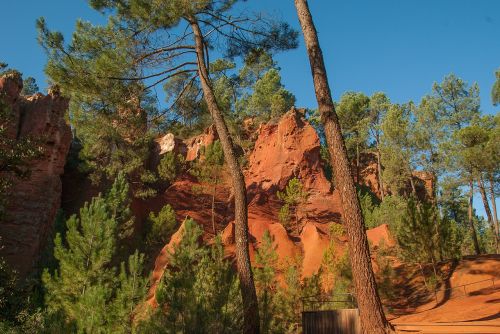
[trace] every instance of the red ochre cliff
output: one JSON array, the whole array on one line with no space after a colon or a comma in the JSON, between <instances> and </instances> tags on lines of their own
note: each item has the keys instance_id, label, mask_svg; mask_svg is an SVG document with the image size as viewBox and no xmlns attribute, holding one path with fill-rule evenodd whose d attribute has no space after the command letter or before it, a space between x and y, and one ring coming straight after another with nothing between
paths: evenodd
<instances>
[{"instance_id":1,"label":"red ochre cliff","mask_svg":"<svg viewBox=\"0 0 500 334\"><path fill-rule=\"evenodd\" d=\"M0 223L0 232L3 247L0 251L0 255L6 259L22 277L31 271L41 252L60 206L62 185L60 176L64 173L64 167L72 136L71 130L64 117L68 107L68 100L60 96L57 89L51 89L47 95L38 93L32 96L21 96L22 84L21 76L14 74L9 74L0 78L0 97L10 110L12 117L7 125L7 135L12 139L18 139L28 136L40 139L39 143L43 149L43 154L41 158L31 163L31 175L25 179L15 179L6 210L6 218Z\"/></svg>"},{"instance_id":2,"label":"red ochre cliff","mask_svg":"<svg viewBox=\"0 0 500 334\"><path fill-rule=\"evenodd\" d=\"M250 255L253 262L265 231L269 231L278 255L280 267L295 259L299 259L302 266L302 275L306 277L316 273L320 267L324 252L330 243L329 225L341 223L342 212L338 192L334 190L324 173L320 153L320 142L315 129L304 119L303 110L292 109L276 123L261 124L257 132L257 139L248 160L248 165L245 171L249 208ZM160 196L153 201L145 201L137 211L158 210L167 202L173 206L180 221L189 216L201 224L205 231L205 240L209 242L213 236L210 212L209 200L201 195L192 195L192 187L197 182L191 178L186 177L177 181ZM308 193L307 201L301 206L298 216L298 228L293 224L287 229L278 221L278 213L282 203L276 196L276 191L282 191L290 180L295 177L299 179ZM228 256L234 256L234 231L230 182L226 182L217 190L216 207L217 232L222 233L222 238ZM168 252L175 252L175 248L182 236L182 225L170 241L160 252L156 259L151 281L152 287L149 300L154 305L154 290L168 262ZM385 225L368 232L373 245L377 245L383 240L386 245L394 244ZM208 131L191 142L208 144L217 138L212 131ZM341 251L346 247L345 240L341 239L338 247ZM180 151L195 151L189 147Z\"/></svg>"}]
</instances>

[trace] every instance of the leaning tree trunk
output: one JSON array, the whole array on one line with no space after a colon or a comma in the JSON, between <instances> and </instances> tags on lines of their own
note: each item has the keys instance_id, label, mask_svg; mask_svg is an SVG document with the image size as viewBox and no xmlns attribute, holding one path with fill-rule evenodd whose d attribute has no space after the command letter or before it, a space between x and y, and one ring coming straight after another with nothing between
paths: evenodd
<instances>
[{"instance_id":1,"label":"leaning tree trunk","mask_svg":"<svg viewBox=\"0 0 500 334\"><path fill-rule=\"evenodd\" d=\"M480 174L478 177L478 188L479 188L483 203L485 211L487 215L487 218L494 236L495 246L495 250L498 254L499 250L499 240L498 235L496 232L495 224L492 215L488 201L482 175Z\"/></svg>"},{"instance_id":2,"label":"leaning tree trunk","mask_svg":"<svg viewBox=\"0 0 500 334\"><path fill-rule=\"evenodd\" d=\"M470 173L469 181L469 185L470 191L469 191L468 212L468 221L472 236L474 246L475 254L478 255L480 254L480 249L477 237L477 234L474 226L473 217L473 193L474 195L473 178L472 173Z\"/></svg>"},{"instance_id":3,"label":"leaning tree trunk","mask_svg":"<svg viewBox=\"0 0 500 334\"><path fill-rule=\"evenodd\" d=\"M382 176L381 156L381 153L377 143L377 168L378 180L380 192L381 200L384 200L384 186Z\"/></svg>"},{"instance_id":4,"label":"leaning tree trunk","mask_svg":"<svg viewBox=\"0 0 500 334\"><path fill-rule=\"evenodd\" d=\"M215 125L232 178L235 206L235 234L237 267L240 283L244 310L244 324L243 333L259 333L260 324L259 319L257 298L251 266L248 245L248 217L247 208L246 187L243 174L239 165L229 133L221 111L217 102L209 76L204 52L204 42L202 33L195 16L188 19L194 35L199 76L206 103Z\"/></svg>"},{"instance_id":5,"label":"leaning tree trunk","mask_svg":"<svg viewBox=\"0 0 500 334\"><path fill-rule=\"evenodd\" d=\"M217 185L217 177L215 180L215 184L213 185L212 194L211 213L212 226L214 235L216 235L215 220L215 200Z\"/></svg>"},{"instance_id":6,"label":"leaning tree trunk","mask_svg":"<svg viewBox=\"0 0 500 334\"><path fill-rule=\"evenodd\" d=\"M492 174L488 174L488 177L490 185L490 200L492 204L493 212L493 219L495 226L495 230L497 238L500 238L500 231L497 213L496 200L494 187L494 183Z\"/></svg>"},{"instance_id":7,"label":"leaning tree trunk","mask_svg":"<svg viewBox=\"0 0 500 334\"><path fill-rule=\"evenodd\" d=\"M307 0L294 0L300 24L303 32L312 72L315 91L322 122L325 129L325 133L335 177L335 181L340 194L344 224L348 238L350 259L363 332L372 334L392 332L392 327L385 317L376 284L372 268L370 255L363 218L352 175L345 145L342 135L340 126L331 95L322 53L311 14L309 10Z\"/></svg>"}]
</instances>

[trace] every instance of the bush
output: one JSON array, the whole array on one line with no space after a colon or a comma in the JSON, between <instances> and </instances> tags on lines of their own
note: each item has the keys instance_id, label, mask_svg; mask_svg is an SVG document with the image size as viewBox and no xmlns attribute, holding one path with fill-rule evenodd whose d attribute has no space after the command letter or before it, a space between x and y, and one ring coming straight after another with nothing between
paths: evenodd
<instances>
[{"instance_id":1,"label":"bush","mask_svg":"<svg viewBox=\"0 0 500 334\"><path fill-rule=\"evenodd\" d=\"M172 205L166 204L160 211L156 216L153 212L150 213L149 218L151 225L149 232L146 239L148 245L153 246L162 245L166 243L170 237L174 230L176 226L176 219L175 212L171 206Z\"/></svg>"},{"instance_id":2,"label":"bush","mask_svg":"<svg viewBox=\"0 0 500 334\"><path fill-rule=\"evenodd\" d=\"M173 182L184 168L185 160L183 156L179 154L176 155L174 152L166 152L162 158L158 167L158 173L161 179L169 182Z\"/></svg>"}]
</instances>

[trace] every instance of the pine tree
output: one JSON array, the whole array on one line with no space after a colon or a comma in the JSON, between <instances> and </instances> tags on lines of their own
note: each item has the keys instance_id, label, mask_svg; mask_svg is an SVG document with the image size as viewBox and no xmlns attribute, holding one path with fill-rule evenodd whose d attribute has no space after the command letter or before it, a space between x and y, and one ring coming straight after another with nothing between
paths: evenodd
<instances>
[{"instance_id":1,"label":"pine tree","mask_svg":"<svg viewBox=\"0 0 500 334\"><path fill-rule=\"evenodd\" d=\"M117 232L120 240L131 237L134 231L134 224L135 220L130 209L130 201L129 186L124 173L120 172L117 176L108 192L106 194L104 199L108 209L112 217L117 223Z\"/></svg>"},{"instance_id":2,"label":"pine tree","mask_svg":"<svg viewBox=\"0 0 500 334\"><path fill-rule=\"evenodd\" d=\"M157 300L160 306L155 312L150 320L139 325L138 333L228 333L241 331L241 297L236 278L232 272L231 265L224 257L224 253L220 238L216 238L215 243L209 248L200 244L200 238L203 232L193 220L189 219L184 222L182 238L175 251L169 254L168 266L165 271L156 292Z\"/></svg>"},{"instance_id":3,"label":"pine tree","mask_svg":"<svg viewBox=\"0 0 500 334\"><path fill-rule=\"evenodd\" d=\"M23 80L23 88L21 92L21 95L30 96L35 94L35 93L39 92L39 88L36 82L35 78L31 77L27 77L27 78Z\"/></svg>"},{"instance_id":4,"label":"pine tree","mask_svg":"<svg viewBox=\"0 0 500 334\"><path fill-rule=\"evenodd\" d=\"M370 135L374 142L375 151L377 160L377 166L378 184L380 191L380 196L383 201L385 194L383 178L382 174L381 151L382 122L385 117L390 106L390 100L383 92L378 92L373 94L370 98L368 116L369 124L368 122L368 127Z\"/></svg>"},{"instance_id":5,"label":"pine tree","mask_svg":"<svg viewBox=\"0 0 500 334\"><path fill-rule=\"evenodd\" d=\"M294 105L295 101L294 95L285 89L284 89L278 69L274 68L271 68L255 81L251 87L252 93L242 97L238 103L237 107L240 113L246 116L257 117L259 121L267 121L271 119L277 119L287 111Z\"/></svg>"},{"instance_id":6,"label":"pine tree","mask_svg":"<svg viewBox=\"0 0 500 334\"><path fill-rule=\"evenodd\" d=\"M400 225L396 234L399 246L401 250L400 256L408 263L413 263L418 265L421 269L424 280L425 282L425 274L423 269L425 264L431 263L433 268L435 277L437 277L436 261L439 248L439 236L433 222L437 220L438 213L437 209L430 203L419 204L414 198L409 198L406 213L404 217L404 223Z\"/></svg>"},{"instance_id":7,"label":"pine tree","mask_svg":"<svg viewBox=\"0 0 500 334\"><path fill-rule=\"evenodd\" d=\"M140 81L115 80L111 79L133 76L137 72L132 63L131 55L135 54L131 40L133 32L125 29L115 20L111 20L108 26L93 26L90 22L78 21L71 43L66 47L62 33L49 31L43 18L37 21L39 43L44 47L48 56L48 61L45 71L52 83L57 84L63 95L70 98L69 111L74 132L82 146L79 155L82 161L79 168L90 173L91 180L97 184L107 180L113 180L120 172L124 172L134 186L133 193L138 197L147 197L154 194L154 189L150 186L152 174L146 167L146 162L152 137L148 130L147 117L154 117L157 113L152 96L144 89L145 85Z\"/></svg>"},{"instance_id":8,"label":"pine tree","mask_svg":"<svg viewBox=\"0 0 500 334\"><path fill-rule=\"evenodd\" d=\"M175 212L171 205L167 204L155 215L152 211L149 216L150 228L147 234L146 241L148 245L153 246L159 246L163 247L168 241L168 240L175 230L177 224Z\"/></svg>"},{"instance_id":9,"label":"pine tree","mask_svg":"<svg viewBox=\"0 0 500 334\"><path fill-rule=\"evenodd\" d=\"M275 312L273 299L277 288L276 273L275 269L277 266L278 257L269 231L266 231L263 235L261 244L257 251L256 258L255 278L257 291L259 302L259 310L261 322L260 328L262 333L270 333L273 322L273 316Z\"/></svg>"},{"instance_id":10,"label":"pine tree","mask_svg":"<svg viewBox=\"0 0 500 334\"><path fill-rule=\"evenodd\" d=\"M147 277L144 277L143 269L144 261L144 255L137 251L129 257L127 265L122 261L118 278L119 287L115 291L116 296L106 308L112 312L108 312L110 327L109 332L114 333L130 333L134 325L133 320L136 306L143 300L147 292Z\"/></svg>"},{"instance_id":11,"label":"pine tree","mask_svg":"<svg viewBox=\"0 0 500 334\"><path fill-rule=\"evenodd\" d=\"M67 230L64 236L58 233L54 241L54 255L59 265L52 274L47 268L41 277L46 290L45 301L50 318L53 323L51 328L64 332L121 333L129 333L132 327L132 313L135 306L144 296L147 280L142 277L143 256L136 253L129 258L128 267L122 262L120 275L115 279L116 271L111 265L116 253L119 225L127 215L128 206L119 198L128 194L128 187L123 178L118 178L106 197L101 196L95 197L81 209L78 216L74 215L66 222Z\"/></svg>"},{"instance_id":12,"label":"pine tree","mask_svg":"<svg viewBox=\"0 0 500 334\"><path fill-rule=\"evenodd\" d=\"M375 333L386 333L392 331L391 326L385 317L377 290L374 276L370 260L370 253L361 210L350 168L346 147L342 135L340 124L336 113L329 86L324 61L317 34L308 5L307 0L295 0L295 5L300 23L304 36L306 47L308 53L319 110L324 127L326 140L330 151L331 162L335 176L335 184L340 191L340 195L343 211L343 218L350 249L350 258L353 274L353 279L358 301L362 328L366 332Z\"/></svg>"},{"instance_id":13,"label":"pine tree","mask_svg":"<svg viewBox=\"0 0 500 334\"><path fill-rule=\"evenodd\" d=\"M198 160L191 172L197 177L199 181L206 183L211 189L211 213L212 227L214 235L217 233L215 223L215 198L217 191L217 187L220 181L221 183L224 161L224 155L220 141L218 140L213 143L208 145L203 148L201 153L203 158Z\"/></svg>"},{"instance_id":14,"label":"pine tree","mask_svg":"<svg viewBox=\"0 0 500 334\"><path fill-rule=\"evenodd\" d=\"M496 80L495 84L493 85L491 95L493 104L496 105L500 104L500 69L495 72Z\"/></svg>"},{"instance_id":15,"label":"pine tree","mask_svg":"<svg viewBox=\"0 0 500 334\"><path fill-rule=\"evenodd\" d=\"M391 105L388 110L382 122L381 127L383 133L381 136L381 151L382 155L381 159L384 166L383 177L391 190L395 194L399 194L402 189L406 196L411 196L406 191L408 183L411 187L411 195L417 196L416 189L413 178L412 173L415 169L414 162L416 149L412 141L411 120L410 121L412 105Z\"/></svg>"},{"instance_id":16,"label":"pine tree","mask_svg":"<svg viewBox=\"0 0 500 334\"><path fill-rule=\"evenodd\" d=\"M468 222L476 254L479 255L481 252L476 229L474 225L473 201L474 191L474 184L475 176L480 165L480 158L485 148L488 141L488 131L477 125L471 125L455 131L453 135L454 143L452 147L452 153L449 157L450 163L458 174L463 184L468 186L469 190L468 217Z\"/></svg>"},{"instance_id":17,"label":"pine tree","mask_svg":"<svg viewBox=\"0 0 500 334\"><path fill-rule=\"evenodd\" d=\"M300 258L290 259L286 264L283 275L284 275L284 280L283 284L279 284L274 300L275 320L273 323L273 333L298 333L301 321L301 310L296 306L301 303L302 289L303 289L301 279Z\"/></svg>"},{"instance_id":18,"label":"pine tree","mask_svg":"<svg viewBox=\"0 0 500 334\"><path fill-rule=\"evenodd\" d=\"M345 299L347 303L336 303L333 307L344 308L354 307L352 306L345 295L353 292L352 281L352 272L349 264L348 253L348 249L339 254L336 251L336 245L339 240L339 238L345 234L344 230L342 226L334 223L330 227L330 242L327 248L324 252L320 272L320 277L327 296L333 296L333 300L341 300Z\"/></svg>"},{"instance_id":19,"label":"pine tree","mask_svg":"<svg viewBox=\"0 0 500 334\"><path fill-rule=\"evenodd\" d=\"M296 233L299 234L299 214L300 206L304 204L307 199L308 194L301 182L298 178L294 177L295 178L290 179L285 188L283 192L277 191L277 197L285 203L281 208L279 214L279 220L287 227L290 222L291 215L293 215L295 222Z\"/></svg>"},{"instance_id":20,"label":"pine tree","mask_svg":"<svg viewBox=\"0 0 500 334\"><path fill-rule=\"evenodd\" d=\"M350 159L356 161L356 169L354 174L356 177L356 181L359 182L360 174L360 155L362 150L366 148L368 138L369 110L369 98L362 93L348 92L341 96L337 109L339 119L342 130L343 137L345 138L345 143Z\"/></svg>"},{"instance_id":21,"label":"pine tree","mask_svg":"<svg viewBox=\"0 0 500 334\"><path fill-rule=\"evenodd\" d=\"M180 154L176 154L173 152L166 152L162 157L158 166L158 173L161 179L170 183L172 183L182 171L184 168L185 161L184 157Z\"/></svg>"},{"instance_id":22,"label":"pine tree","mask_svg":"<svg viewBox=\"0 0 500 334\"><path fill-rule=\"evenodd\" d=\"M65 314L66 322L68 329L74 327L87 332L97 332L106 325L106 301L112 296L109 285L113 279L114 273L108 267L114 253L116 244L116 235L117 222L110 216L104 198L98 197L83 206L78 217L74 215L67 222L67 231L64 244L61 234L56 235L54 254L59 263L59 268L52 274L45 270L42 278L47 291L46 302L49 311L54 313L61 312Z\"/></svg>"}]
</instances>

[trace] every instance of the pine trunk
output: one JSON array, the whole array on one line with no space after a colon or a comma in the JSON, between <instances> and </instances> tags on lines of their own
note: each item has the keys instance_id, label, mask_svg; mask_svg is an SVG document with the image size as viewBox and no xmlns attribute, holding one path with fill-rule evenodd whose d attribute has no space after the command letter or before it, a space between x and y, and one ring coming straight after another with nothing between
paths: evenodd
<instances>
[{"instance_id":1,"label":"pine trunk","mask_svg":"<svg viewBox=\"0 0 500 334\"><path fill-rule=\"evenodd\" d=\"M223 149L225 160L229 168L232 179L235 205L235 234L237 267L241 290L244 310L244 324L243 333L248 334L259 333L260 324L259 319L257 298L249 255L248 242L248 215L247 208L246 187L244 179L224 118L217 102L209 76L204 52L204 42L202 33L195 16L188 19L194 35L197 58L199 76L206 103L210 113L214 121L219 138Z\"/></svg>"},{"instance_id":2,"label":"pine trunk","mask_svg":"<svg viewBox=\"0 0 500 334\"><path fill-rule=\"evenodd\" d=\"M495 230L497 238L500 238L500 231L497 213L496 200L494 188L494 183L493 178L491 174L488 175L490 186L490 200L492 204L493 212L493 219L495 226Z\"/></svg>"},{"instance_id":3,"label":"pine trunk","mask_svg":"<svg viewBox=\"0 0 500 334\"><path fill-rule=\"evenodd\" d=\"M470 226L473 241L475 253L476 255L480 255L480 249L477 237L477 234L474 226L473 217L473 196L474 192L473 183L473 177L471 172L469 179L469 185L470 191L469 191L468 212L468 218L469 228Z\"/></svg>"},{"instance_id":4,"label":"pine trunk","mask_svg":"<svg viewBox=\"0 0 500 334\"><path fill-rule=\"evenodd\" d=\"M360 155L359 144L356 144L356 183L360 184L361 183L360 178Z\"/></svg>"},{"instance_id":5,"label":"pine trunk","mask_svg":"<svg viewBox=\"0 0 500 334\"><path fill-rule=\"evenodd\" d=\"M331 95L322 53L319 43L316 30L309 10L307 0L294 0L300 24L303 32L312 72L315 91L322 122L325 129L325 135L330 153L337 189L339 190L343 212L343 220L348 239L350 259L363 332L372 334L393 332L392 327L385 317L374 277L364 223L358 198L340 126Z\"/></svg>"},{"instance_id":6,"label":"pine trunk","mask_svg":"<svg viewBox=\"0 0 500 334\"><path fill-rule=\"evenodd\" d=\"M215 183L213 186L212 195L211 211L211 215L213 231L214 235L216 235L215 220L215 200L217 185L217 180L216 178Z\"/></svg>"},{"instance_id":7,"label":"pine trunk","mask_svg":"<svg viewBox=\"0 0 500 334\"><path fill-rule=\"evenodd\" d=\"M494 236L495 245L495 249L498 254L499 250L499 241L492 215L488 201L486 193L483 179L482 175L479 175L478 180L478 188L479 188L483 203L485 211L487 215L487 218Z\"/></svg>"},{"instance_id":8,"label":"pine trunk","mask_svg":"<svg viewBox=\"0 0 500 334\"><path fill-rule=\"evenodd\" d=\"M381 200L384 200L384 186L382 176L381 157L380 159L381 154L379 149L378 148L378 143L377 146L377 166L378 180L380 192Z\"/></svg>"}]
</instances>

